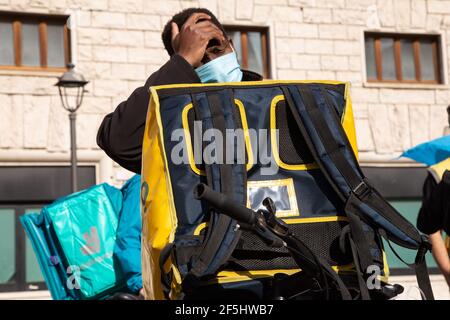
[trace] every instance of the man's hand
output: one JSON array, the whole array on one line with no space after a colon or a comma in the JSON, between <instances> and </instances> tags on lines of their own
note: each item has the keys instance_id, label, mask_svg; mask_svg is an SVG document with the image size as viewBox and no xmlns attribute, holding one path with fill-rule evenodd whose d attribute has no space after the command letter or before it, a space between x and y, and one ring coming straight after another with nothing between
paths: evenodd
<instances>
[{"instance_id":1,"label":"man's hand","mask_svg":"<svg viewBox=\"0 0 450 320\"><path fill-rule=\"evenodd\" d=\"M175 52L181 56L190 64L195 68L199 66L205 54L205 51L210 40L215 39L221 42L225 41L225 37L223 33L215 24L210 21L211 17L204 13L193 13L188 19L180 31L176 23L172 22L172 46Z\"/></svg>"}]
</instances>

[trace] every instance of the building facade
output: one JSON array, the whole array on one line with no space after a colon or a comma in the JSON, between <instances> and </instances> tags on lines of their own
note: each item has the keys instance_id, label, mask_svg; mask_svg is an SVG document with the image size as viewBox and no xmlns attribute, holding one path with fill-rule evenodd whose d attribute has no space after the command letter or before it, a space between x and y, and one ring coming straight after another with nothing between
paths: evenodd
<instances>
[{"instance_id":1,"label":"building facade","mask_svg":"<svg viewBox=\"0 0 450 320\"><path fill-rule=\"evenodd\" d=\"M84 168L81 186L104 182L120 185L132 175L109 159L96 145L96 134L101 120L138 87L168 59L161 40L161 30L174 13L189 7L205 7L211 10L227 28L243 65L272 79L325 79L351 82L360 161L370 173L378 178L380 185L391 183L392 193L387 195L398 208L413 212L419 205L421 184L426 173L424 168L398 157L405 150L419 143L441 136L447 123L446 108L450 103L449 77L450 49L450 1L438 0L301 0L167 0L0 0L0 186L8 197L0 195L0 213L1 221L15 225L18 214L41 206L67 191L63 188L42 196L39 184L55 186L54 179L68 179L70 138L68 114L63 110L55 83L67 62L73 62L89 82L83 103L77 115L77 137L79 165ZM41 282L26 252L23 257L11 252L15 262L0 261L13 274L23 261L30 270L21 270L20 285L12 285L0 291L36 290ZM8 235L15 243L15 252L20 248L30 250L26 242L17 238L21 230L15 227L16 232ZM390 182L399 178L407 190L403 192ZM0 279L0 286L11 281L7 272ZM19 184L27 178L24 190ZM0 250L13 250L0 245ZM408 184L415 184L412 189L406 188ZM10 185L17 186L11 191Z\"/></svg>"}]
</instances>

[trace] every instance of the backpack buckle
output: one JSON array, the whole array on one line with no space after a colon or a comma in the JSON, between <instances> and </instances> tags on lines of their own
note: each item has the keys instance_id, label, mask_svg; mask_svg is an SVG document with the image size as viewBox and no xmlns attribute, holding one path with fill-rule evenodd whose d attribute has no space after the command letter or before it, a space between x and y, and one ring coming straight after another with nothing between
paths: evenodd
<instances>
[{"instance_id":1,"label":"backpack buckle","mask_svg":"<svg viewBox=\"0 0 450 320\"><path fill-rule=\"evenodd\" d=\"M421 246L423 246L426 251L430 251L431 253L432 248L432 244L428 235L422 234L421 237Z\"/></svg>"},{"instance_id":2,"label":"backpack buckle","mask_svg":"<svg viewBox=\"0 0 450 320\"><path fill-rule=\"evenodd\" d=\"M360 199L364 198L371 190L371 187L363 180L351 191Z\"/></svg>"}]
</instances>

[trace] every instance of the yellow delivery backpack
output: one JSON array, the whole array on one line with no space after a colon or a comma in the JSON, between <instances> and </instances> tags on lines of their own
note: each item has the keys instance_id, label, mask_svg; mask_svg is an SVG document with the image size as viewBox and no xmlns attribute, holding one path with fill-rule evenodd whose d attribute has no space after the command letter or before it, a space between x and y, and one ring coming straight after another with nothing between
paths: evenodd
<instances>
[{"instance_id":1,"label":"yellow delivery backpack","mask_svg":"<svg viewBox=\"0 0 450 320\"><path fill-rule=\"evenodd\" d=\"M216 297L247 298L273 298L276 279L287 279L279 289L289 291L302 286L294 280L307 272L283 245L275 247L250 230L230 212L201 198L198 194L199 186L203 186L223 200L221 205L250 209L261 217L267 214L267 201L273 204L272 213L279 226L305 250L297 254L313 257L309 260L317 264L317 275L332 271L334 279L331 283L341 294L343 299L371 298L380 287L368 288L365 284L374 275L385 286L388 273L381 237L418 252L415 266L421 288L426 298L432 298L424 259L429 243L408 221L383 199L367 180L359 167L349 84L336 81L262 81L236 83L167 85L152 87L143 142L141 200L142 228L142 268L146 299L207 299ZM303 283L315 281L323 288L322 279L307 276Z\"/></svg>"}]
</instances>

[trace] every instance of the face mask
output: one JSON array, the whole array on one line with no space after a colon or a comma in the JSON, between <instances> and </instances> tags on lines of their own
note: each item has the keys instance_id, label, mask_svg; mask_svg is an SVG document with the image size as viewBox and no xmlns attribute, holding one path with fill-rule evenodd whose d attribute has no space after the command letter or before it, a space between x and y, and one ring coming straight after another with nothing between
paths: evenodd
<instances>
[{"instance_id":1,"label":"face mask","mask_svg":"<svg viewBox=\"0 0 450 320\"><path fill-rule=\"evenodd\" d=\"M233 52L226 54L207 63L199 67L195 70L200 79L202 83L229 82L240 82L242 79L242 72L235 53L233 49Z\"/></svg>"}]
</instances>

